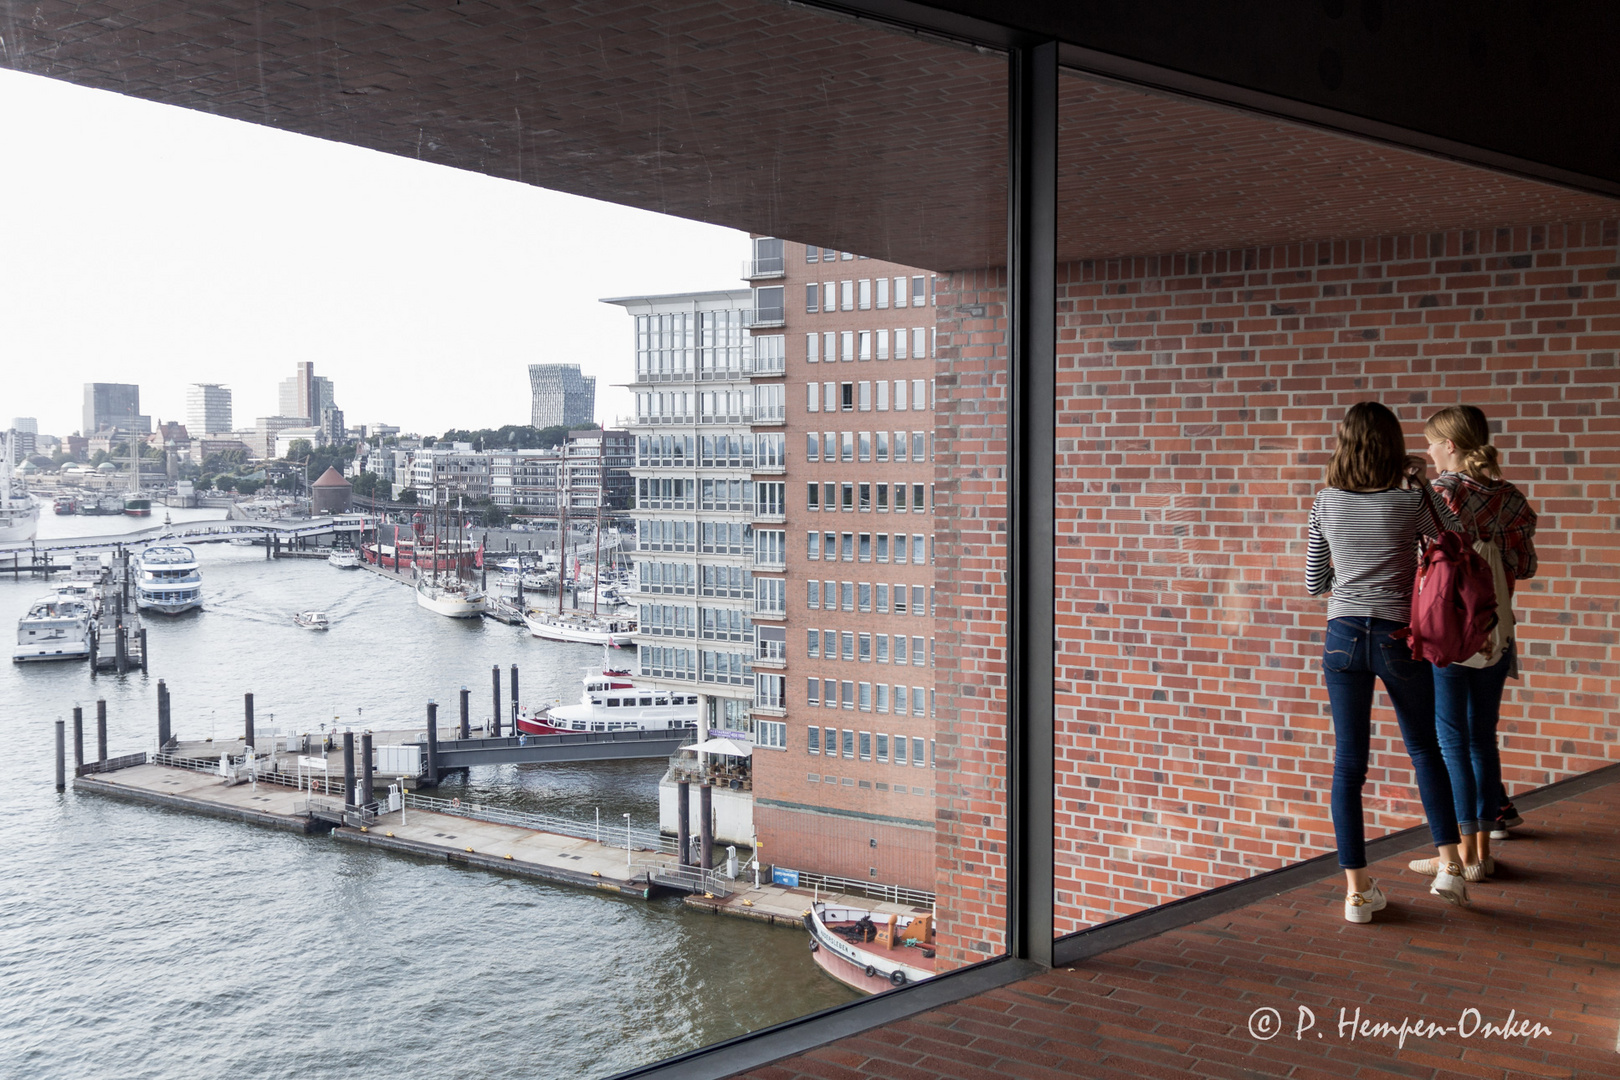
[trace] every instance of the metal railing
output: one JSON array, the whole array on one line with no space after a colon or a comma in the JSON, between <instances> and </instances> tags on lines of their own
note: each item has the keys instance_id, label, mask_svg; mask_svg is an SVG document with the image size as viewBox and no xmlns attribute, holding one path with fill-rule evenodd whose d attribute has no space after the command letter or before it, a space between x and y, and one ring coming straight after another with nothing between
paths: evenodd
<instances>
[{"instance_id":1,"label":"metal railing","mask_svg":"<svg viewBox=\"0 0 1620 1080\"><path fill-rule=\"evenodd\" d=\"M472 803L408 793L405 807L496 824L508 825L597 842L609 847L623 846L626 841L626 829L621 823L605 820L599 823ZM634 850L651 851L672 855L677 854L675 839L654 830L631 827L629 831L629 843Z\"/></svg>"},{"instance_id":2,"label":"metal railing","mask_svg":"<svg viewBox=\"0 0 1620 1080\"><path fill-rule=\"evenodd\" d=\"M144 752L135 754L122 756L94 762L89 762L75 767L75 776L81 776L111 772L140 765L146 764L148 756Z\"/></svg>"},{"instance_id":3,"label":"metal railing","mask_svg":"<svg viewBox=\"0 0 1620 1080\"><path fill-rule=\"evenodd\" d=\"M707 893L719 898L730 897L734 883L723 877L716 870L706 870L693 866L669 866L644 864L637 868L646 873L649 881L666 887L679 889L692 893Z\"/></svg>"},{"instance_id":4,"label":"metal railing","mask_svg":"<svg viewBox=\"0 0 1620 1080\"><path fill-rule=\"evenodd\" d=\"M332 777L307 772L301 776L269 768L267 757L258 757L256 761L257 768L255 780L298 789L320 790L322 794L342 796L344 789L343 776ZM217 775L219 770L218 758L208 759L186 758L160 752L150 756L149 760L152 764ZM230 766L239 770L246 763L243 755L227 755Z\"/></svg>"},{"instance_id":5,"label":"metal railing","mask_svg":"<svg viewBox=\"0 0 1620 1080\"><path fill-rule=\"evenodd\" d=\"M874 882L850 879L801 871L792 871L797 874L800 889L809 889L829 892L854 893L894 903L933 908L936 901L933 893Z\"/></svg>"},{"instance_id":6,"label":"metal railing","mask_svg":"<svg viewBox=\"0 0 1620 1080\"><path fill-rule=\"evenodd\" d=\"M744 260L741 265L741 277L747 280L763 278L785 276L785 259L781 256L760 259Z\"/></svg>"}]
</instances>

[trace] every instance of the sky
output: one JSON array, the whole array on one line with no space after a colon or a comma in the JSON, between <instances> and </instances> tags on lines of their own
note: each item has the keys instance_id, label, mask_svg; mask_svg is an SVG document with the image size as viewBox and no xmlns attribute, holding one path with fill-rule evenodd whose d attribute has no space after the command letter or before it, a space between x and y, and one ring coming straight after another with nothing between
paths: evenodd
<instances>
[{"instance_id":1,"label":"sky","mask_svg":"<svg viewBox=\"0 0 1620 1080\"><path fill-rule=\"evenodd\" d=\"M220 382L232 388L235 427L277 412L277 385L304 359L330 379L347 424L391 423L421 434L529 422L528 363L575 363L597 378L597 418L608 423L631 412L629 392L607 384L626 382L633 368L631 318L600 298L740 287L739 266L749 256L746 234L0 69L0 275L0 425L17 416L36 417L42 434L66 435L80 428L84 382L138 382L143 414L183 422L187 383Z\"/></svg>"}]
</instances>

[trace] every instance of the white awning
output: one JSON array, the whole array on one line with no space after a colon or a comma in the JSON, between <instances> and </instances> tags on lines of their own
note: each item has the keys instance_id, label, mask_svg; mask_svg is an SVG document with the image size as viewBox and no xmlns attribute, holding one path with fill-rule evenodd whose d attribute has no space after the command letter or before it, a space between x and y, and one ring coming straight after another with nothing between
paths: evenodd
<instances>
[{"instance_id":1,"label":"white awning","mask_svg":"<svg viewBox=\"0 0 1620 1080\"><path fill-rule=\"evenodd\" d=\"M750 744L724 738L715 738L692 745L680 748L683 750L689 750L701 753L748 757L752 756L752 748Z\"/></svg>"}]
</instances>

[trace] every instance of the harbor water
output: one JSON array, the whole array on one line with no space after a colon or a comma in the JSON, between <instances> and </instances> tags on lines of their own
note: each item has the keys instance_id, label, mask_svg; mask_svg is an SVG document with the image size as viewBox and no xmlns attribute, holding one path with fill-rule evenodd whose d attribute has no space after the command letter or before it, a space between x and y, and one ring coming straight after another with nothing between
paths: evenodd
<instances>
[{"instance_id":1,"label":"harbor water","mask_svg":"<svg viewBox=\"0 0 1620 1080\"><path fill-rule=\"evenodd\" d=\"M314 1078L380 1074L473 1078L602 1076L849 1000L852 995L813 966L803 932L699 913L672 899L645 902L418 860L250 826L53 790L54 721L85 707L87 756L94 757L94 700L107 699L111 754L150 750L155 740L156 680L166 679L179 738L232 737L240 733L243 693L254 693L257 730L416 726L436 698L442 727L456 722L460 687L469 687L475 724L491 712L491 666L518 667L525 703L578 699L581 674L603 656L598 649L545 642L497 622L449 620L418 609L410 588L365 570L344 572L314 560L266 561L263 549L200 544L206 608L177 618L148 617L150 673L91 678L87 664L0 666L0 725L11 757L9 783L1 790L0 969L6 971L6 1021L0 1025L0 1075L11 1077ZM606 840L627 811L637 826L656 826L659 761L485 768L443 784L439 794L592 820L599 808ZM40 520L45 537L148 527L151 521L51 517ZM7 633L46 584L0 578L0 624ZM311 608L328 612L333 628L321 634L296 627L291 614ZM171 511L177 520L220 515L218 511Z\"/></svg>"}]
</instances>

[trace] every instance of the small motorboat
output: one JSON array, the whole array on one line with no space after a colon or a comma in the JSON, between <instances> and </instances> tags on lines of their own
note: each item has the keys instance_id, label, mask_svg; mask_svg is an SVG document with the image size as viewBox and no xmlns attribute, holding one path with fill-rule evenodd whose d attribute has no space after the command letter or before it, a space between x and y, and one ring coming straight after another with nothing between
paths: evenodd
<instances>
[{"instance_id":1,"label":"small motorboat","mask_svg":"<svg viewBox=\"0 0 1620 1080\"><path fill-rule=\"evenodd\" d=\"M330 621L326 613L319 611L304 611L295 615L294 620L297 625L310 630L328 630L330 626Z\"/></svg>"},{"instance_id":2,"label":"small motorboat","mask_svg":"<svg viewBox=\"0 0 1620 1080\"><path fill-rule=\"evenodd\" d=\"M329 565L342 569L357 569L361 567L360 553L352 548L340 547L333 550L328 557Z\"/></svg>"}]
</instances>

